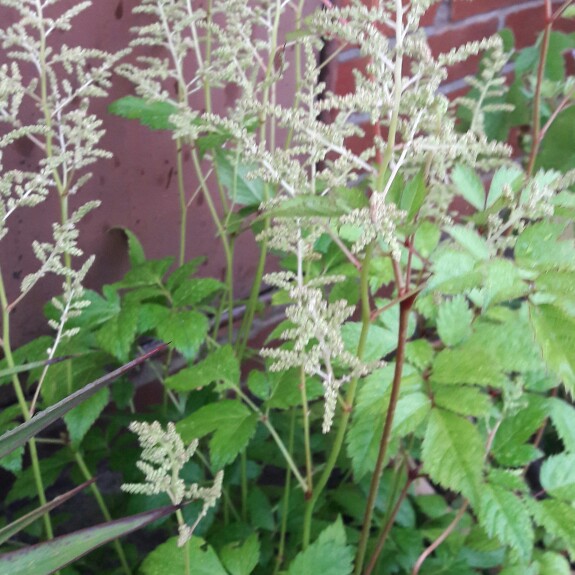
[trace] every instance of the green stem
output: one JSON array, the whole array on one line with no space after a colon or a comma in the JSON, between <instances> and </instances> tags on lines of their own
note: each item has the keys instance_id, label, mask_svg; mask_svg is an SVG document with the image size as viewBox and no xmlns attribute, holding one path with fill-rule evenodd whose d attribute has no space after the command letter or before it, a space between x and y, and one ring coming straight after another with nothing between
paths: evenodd
<instances>
[{"instance_id":1,"label":"green stem","mask_svg":"<svg viewBox=\"0 0 575 575\"><path fill-rule=\"evenodd\" d=\"M300 366L300 389L302 401L302 411L304 427L304 445L305 451L306 473L307 488L306 497L313 492L313 468L310 441L309 409L307 397L306 382L306 376L304 368Z\"/></svg>"},{"instance_id":2,"label":"green stem","mask_svg":"<svg viewBox=\"0 0 575 575\"><path fill-rule=\"evenodd\" d=\"M346 408L342 411L336 436L329 455L319 479L315 486L311 497L307 500L304 515L303 532L304 530L303 543L304 550L309 545L313 512L316 504L328 481L335 466L343 444L353 406L359 378L354 378L350 383L345 399ZM362 359L364 354L370 323L369 278L369 268L374 247L371 243L367 248L361 271L360 283L362 327L357 350L357 358Z\"/></svg>"},{"instance_id":3,"label":"green stem","mask_svg":"<svg viewBox=\"0 0 575 575\"><path fill-rule=\"evenodd\" d=\"M532 176L541 141L540 135L541 127L541 122L540 113L545 66L549 47L551 33L553 25L551 0L545 0L545 24L539 58L533 108L533 117L532 121L533 125L532 144L527 171L527 175Z\"/></svg>"},{"instance_id":4,"label":"green stem","mask_svg":"<svg viewBox=\"0 0 575 575\"><path fill-rule=\"evenodd\" d=\"M187 539L184 544L182 550L184 554L185 575L191 575L190 551L189 546L189 539ZM177 521L179 526L185 525L185 521L181 510L179 508L176 512Z\"/></svg>"},{"instance_id":5,"label":"green stem","mask_svg":"<svg viewBox=\"0 0 575 575\"><path fill-rule=\"evenodd\" d=\"M379 488L380 480L388 449L395 412L399 396L405 356L405 346L407 339L407 330L409 314L413 303L413 298L400 302L398 338L398 344L395 362L395 367L390 399L379 447L378 455L371 481L363 522L355 566L355 575L360 575L362 571L371 525L373 510Z\"/></svg>"},{"instance_id":6,"label":"green stem","mask_svg":"<svg viewBox=\"0 0 575 575\"><path fill-rule=\"evenodd\" d=\"M247 523L247 501L248 495L247 472L247 452L244 448L241 453L241 516L243 521Z\"/></svg>"},{"instance_id":7,"label":"green stem","mask_svg":"<svg viewBox=\"0 0 575 575\"><path fill-rule=\"evenodd\" d=\"M14 369L16 366L12 351L10 336L10 314L8 310L8 304L4 281L2 272L0 267L0 303L2 311L2 346L7 364L8 368ZM41 469L35 441L32 437L29 442L29 449L34 480L40 504L44 506L47 502L41 473ZM31 417L30 412L19 377L15 372L11 379L20 409L23 417L27 422ZM46 534L48 539L54 539L53 530L49 513L44 513L43 518Z\"/></svg>"},{"instance_id":8,"label":"green stem","mask_svg":"<svg viewBox=\"0 0 575 575\"><path fill-rule=\"evenodd\" d=\"M94 481L90 486L93 495L96 500L104 518L109 522L112 521L112 517L101 493L96 483ZM124 572L128 575L132 575L132 571L129 565L121 543L119 539L115 539L113 543ZM93 476L87 466L83 457L79 451L71 447L76 462L82 474L87 481L93 479Z\"/></svg>"},{"instance_id":9,"label":"green stem","mask_svg":"<svg viewBox=\"0 0 575 575\"><path fill-rule=\"evenodd\" d=\"M187 231L187 213L188 209L185 194L184 174L183 163L183 148L181 138L176 138L177 155L176 159L177 169L177 180L180 208L181 216L180 233L179 266L182 266L185 262Z\"/></svg>"},{"instance_id":10,"label":"green stem","mask_svg":"<svg viewBox=\"0 0 575 575\"><path fill-rule=\"evenodd\" d=\"M289 512L289 504L291 484L291 474L288 468L287 470L284 485L284 493L282 511L282 516L280 530L280 537L276 562L273 575L277 575L280 569L284 559L286 534L287 532L287 523ZM295 434L296 409L292 409L289 440L288 444L288 448L292 453Z\"/></svg>"}]
</instances>

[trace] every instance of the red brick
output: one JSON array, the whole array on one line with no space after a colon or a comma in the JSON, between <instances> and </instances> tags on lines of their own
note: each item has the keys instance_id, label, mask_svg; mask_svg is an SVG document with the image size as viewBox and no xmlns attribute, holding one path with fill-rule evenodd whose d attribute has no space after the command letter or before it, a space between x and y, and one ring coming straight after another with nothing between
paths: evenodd
<instances>
[{"instance_id":1,"label":"red brick","mask_svg":"<svg viewBox=\"0 0 575 575\"><path fill-rule=\"evenodd\" d=\"M452 0L451 11L451 19L455 21L465 19L478 14L483 14L501 9L507 7L516 6L521 3L522 0L476 0L471 1L467 0ZM525 2L528 0L523 0Z\"/></svg>"},{"instance_id":2,"label":"red brick","mask_svg":"<svg viewBox=\"0 0 575 575\"><path fill-rule=\"evenodd\" d=\"M329 83L330 88L336 95L345 95L355 91L355 80L352 71L357 69L365 75L365 70L370 58L365 57L359 57L351 60L332 64L330 71L330 75L331 76Z\"/></svg>"},{"instance_id":3,"label":"red brick","mask_svg":"<svg viewBox=\"0 0 575 575\"><path fill-rule=\"evenodd\" d=\"M512 13L507 16L505 20L505 26L512 29L514 31L516 43L516 48L520 49L534 44L538 36L543 30L545 23L545 10L544 6L539 6ZM575 31L575 21L571 19L561 18L553 24L553 30L567 32L571 32Z\"/></svg>"},{"instance_id":4,"label":"red brick","mask_svg":"<svg viewBox=\"0 0 575 575\"><path fill-rule=\"evenodd\" d=\"M462 23L456 26L452 26L447 29L429 37L429 44L434 55L436 56L440 53L444 53L467 42L481 40L491 36L497 32L498 28L498 18L490 18L488 19L466 24ZM449 75L448 81L452 81L476 73L478 63L480 59L481 55L476 57L472 57L461 63L454 66L450 67L448 71Z\"/></svg>"}]
</instances>

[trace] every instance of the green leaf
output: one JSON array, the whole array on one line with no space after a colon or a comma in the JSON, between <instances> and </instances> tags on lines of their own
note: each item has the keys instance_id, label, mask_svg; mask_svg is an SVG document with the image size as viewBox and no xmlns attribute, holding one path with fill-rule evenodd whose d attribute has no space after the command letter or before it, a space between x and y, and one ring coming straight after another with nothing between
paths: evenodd
<instances>
[{"instance_id":1,"label":"green leaf","mask_svg":"<svg viewBox=\"0 0 575 575\"><path fill-rule=\"evenodd\" d=\"M572 575L572 573L568 560L562 555L558 553L548 551L538 556L536 562L539 568L538 575Z\"/></svg>"},{"instance_id":2,"label":"green leaf","mask_svg":"<svg viewBox=\"0 0 575 575\"><path fill-rule=\"evenodd\" d=\"M282 200L281 204L266 210L266 216L272 216L277 218L314 217L335 217L350 213L354 208L344 199L332 196L319 196L307 195L299 195Z\"/></svg>"},{"instance_id":3,"label":"green leaf","mask_svg":"<svg viewBox=\"0 0 575 575\"><path fill-rule=\"evenodd\" d=\"M317 540L297 555L290 565L286 575L318 574L325 575L351 575L353 567L353 549L346 542L345 530L340 517L337 521L322 531Z\"/></svg>"},{"instance_id":4,"label":"green leaf","mask_svg":"<svg viewBox=\"0 0 575 575\"><path fill-rule=\"evenodd\" d=\"M138 318L137 333L142 334L156 329L158 325L164 321L170 316L170 309L160 304L147 303L149 304L141 304L138 308Z\"/></svg>"},{"instance_id":5,"label":"green leaf","mask_svg":"<svg viewBox=\"0 0 575 575\"><path fill-rule=\"evenodd\" d=\"M159 260L148 260L143 263L133 267L129 270L121 281L114 285L118 288L133 288L149 286L158 287L163 281L163 279L175 259L171 257L167 257Z\"/></svg>"},{"instance_id":6,"label":"green leaf","mask_svg":"<svg viewBox=\"0 0 575 575\"><path fill-rule=\"evenodd\" d=\"M209 330L209 323L205 315L195 311L191 311L171 310L171 314L157 326L157 331L158 335L163 341L170 342L186 359L191 360L195 357L202 343L204 342Z\"/></svg>"},{"instance_id":7,"label":"green leaf","mask_svg":"<svg viewBox=\"0 0 575 575\"><path fill-rule=\"evenodd\" d=\"M416 176L407 183L402 193L399 208L407 212L406 221L409 222L413 220L419 211L427 194L427 188L425 182L424 172L423 169L418 172Z\"/></svg>"},{"instance_id":8,"label":"green leaf","mask_svg":"<svg viewBox=\"0 0 575 575\"><path fill-rule=\"evenodd\" d=\"M187 262L172 272L166 281L166 286L170 293L174 291L187 280L198 271L199 267L207 260L203 257L197 257Z\"/></svg>"},{"instance_id":9,"label":"green leaf","mask_svg":"<svg viewBox=\"0 0 575 575\"><path fill-rule=\"evenodd\" d=\"M439 242L441 234L439 227L435 224L429 221L425 220L418 227L414 237L414 246L417 251L422 257L427 258L430 256L437 246Z\"/></svg>"},{"instance_id":10,"label":"green leaf","mask_svg":"<svg viewBox=\"0 0 575 575\"><path fill-rule=\"evenodd\" d=\"M250 488L247 504L249 513L250 525L254 528L274 532L276 529L276 522L274 516L274 512L270 502L263 490L256 486Z\"/></svg>"},{"instance_id":11,"label":"green leaf","mask_svg":"<svg viewBox=\"0 0 575 575\"><path fill-rule=\"evenodd\" d=\"M525 444L540 427L548 414L548 404L546 398L533 394L524 394L523 399L526 403L525 407L503 419L493 442L492 453L499 463L511 467L517 467L525 465L538 457L540 453L533 445Z\"/></svg>"},{"instance_id":12,"label":"green leaf","mask_svg":"<svg viewBox=\"0 0 575 575\"><path fill-rule=\"evenodd\" d=\"M455 386L451 385L443 385L433 384L433 400L435 405L461 415L472 417L483 417L487 415L491 409L491 403L489 395L479 388L460 385Z\"/></svg>"},{"instance_id":13,"label":"green leaf","mask_svg":"<svg viewBox=\"0 0 575 575\"><path fill-rule=\"evenodd\" d=\"M242 544L236 543L229 544L222 548L220 555L223 564L227 570L232 575L249 575L255 568L259 562L260 552L260 545L257 534L253 533Z\"/></svg>"},{"instance_id":14,"label":"green leaf","mask_svg":"<svg viewBox=\"0 0 575 575\"><path fill-rule=\"evenodd\" d=\"M428 282L426 291L431 291L435 290L445 294L459 294L481 285L483 279L483 275L480 270L476 269L476 259L469 254L449 248L445 248L436 252L433 259L433 274Z\"/></svg>"},{"instance_id":15,"label":"green leaf","mask_svg":"<svg viewBox=\"0 0 575 575\"><path fill-rule=\"evenodd\" d=\"M139 97L131 96L125 96L113 102L108 106L108 111L112 114L129 119L136 119L143 125L148 127L153 130L172 130L176 127L168 120L170 116L176 114L178 110L175 106L167 102L153 101L149 101Z\"/></svg>"},{"instance_id":16,"label":"green leaf","mask_svg":"<svg viewBox=\"0 0 575 575\"><path fill-rule=\"evenodd\" d=\"M178 537L172 537L154 549L142 563L138 572L141 575L156 575L181 574L185 573L185 562L184 549L188 550L192 575L228 575L212 547L202 539L194 536L189 541L187 547L181 548L177 546Z\"/></svg>"},{"instance_id":17,"label":"green leaf","mask_svg":"<svg viewBox=\"0 0 575 575\"><path fill-rule=\"evenodd\" d=\"M487 260L490 256L490 251L486 241L472 228L458 225L446 228L446 232L462 247L477 260Z\"/></svg>"},{"instance_id":18,"label":"green leaf","mask_svg":"<svg viewBox=\"0 0 575 575\"><path fill-rule=\"evenodd\" d=\"M562 501L551 499L547 499L542 501L530 500L529 503L530 510L536 523L545 529L549 535L560 539L563 543L565 548L568 552L572 561L575 561L575 509L569 504Z\"/></svg>"},{"instance_id":19,"label":"green leaf","mask_svg":"<svg viewBox=\"0 0 575 575\"><path fill-rule=\"evenodd\" d=\"M64 418L68 431L72 447L77 449L85 435L96 421L109 402L110 393L108 388L103 388L66 414Z\"/></svg>"},{"instance_id":20,"label":"green leaf","mask_svg":"<svg viewBox=\"0 0 575 575\"><path fill-rule=\"evenodd\" d=\"M203 361L182 370L176 374L167 378L164 383L168 388L173 389L179 392L183 392L204 387L215 381L220 381L225 383L229 387L233 388L238 386L240 378L240 367L231 345L227 344L207 356Z\"/></svg>"},{"instance_id":21,"label":"green leaf","mask_svg":"<svg viewBox=\"0 0 575 575\"><path fill-rule=\"evenodd\" d=\"M144 263L146 260L145 252L141 243L136 235L132 231L125 227L119 227L111 229L120 229L125 235L127 239L129 260L132 267Z\"/></svg>"},{"instance_id":22,"label":"green leaf","mask_svg":"<svg viewBox=\"0 0 575 575\"><path fill-rule=\"evenodd\" d=\"M479 211L483 211L485 207L485 192L483 183L473 168L467 166L462 164L458 164L453 171L452 175L452 179L456 187L457 191L468 203Z\"/></svg>"},{"instance_id":23,"label":"green leaf","mask_svg":"<svg viewBox=\"0 0 575 575\"><path fill-rule=\"evenodd\" d=\"M234 157L234 154L224 149L217 149L214 154L214 161L219 181L227 190L232 201L237 204L247 206L259 206L265 198L265 182L259 178L255 178L249 177L249 174L255 170L256 166L252 164L243 164L238 157Z\"/></svg>"},{"instance_id":24,"label":"green leaf","mask_svg":"<svg viewBox=\"0 0 575 575\"><path fill-rule=\"evenodd\" d=\"M549 401L550 416L557 433L561 439L567 452L575 453L575 427L573 423L575 420L575 408L564 400L557 398L550 398Z\"/></svg>"},{"instance_id":25,"label":"green leaf","mask_svg":"<svg viewBox=\"0 0 575 575\"><path fill-rule=\"evenodd\" d=\"M575 454L567 454L563 453L549 457L544 462L541 469L540 480L542 486L548 494L558 499L563 499L571 503L575 498Z\"/></svg>"},{"instance_id":26,"label":"green leaf","mask_svg":"<svg viewBox=\"0 0 575 575\"><path fill-rule=\"evenodd\" d=\"M433 365L431 377L433 382L444 384L466 384L496 387L500 387L503 381L503 375L499 366L493 362L492 358L488 352L479 348L467 346L453 349L444 349L436 356Z\"/></svg>"},{"instance_id":27,"label":"green leaf","mask_svg":"<svg viewBox=\"0 0 575 575\"><path fill-rule=\"evenodd\" d=\"M134 343L137 331L139 313L138 306L128 304L123 306L119 313L104 324L96 334L96 339L101 348L115 357L121 362L127 361L133 343Z\"/></svg>"},{"instance_id":28,"label":"green leaf","mask_svg":"<svg viewBox=\"0 0 575 575\"><path fill-rule=\"evenodd\" d=\"M408 363L421 371L425 370L432 364L435 353L434 349L430 342L425 339L419 339L412 341L406 343L405 350L405 356Z\"/></svg>"},{"instance_id":29,"label":"green leaf","mask_svg":"<svg viewBox=\"0 0 575 575\"><path fill-rule=\"evenodd\" d=\"M390 330L374 324L370 325L364 348L363 360L367 362L378 360L395 350L397 346L397 334ZM356 353L358 348L362 326L361 322L346 322L341 329L341 333L346 350L354 354Z\"/></svg>"},{"instance_id":30,"label":"green leaf","mask_svg":"<svg viewBox=\"0 0 575 575\"><path fill-rule=\"evenodd\" d=\"M0 572L12 575L48 575L55 572L97 548L107 543L137 530L174 512L176 508L171 506L101 524L90 528L84 529L26 548L0 556ZM224 570L221 575L226 575Z\"/></svg>"},{"instance_id":31,"label":"green leaf","mask_svg":"<svg viewBox=\"0 0 575 575\"><path fill-rule=\"evenodd\" d=\"M173 304L175 307L190 306L195 306L214 294L219 291L225 289L225 285L217 280L210 278L194 278L186 281L179 286L173 293Z\"/></svg>"},{"instance_id":32,"label":"green leaf","mask_svg":"<svg viewBox=\"0 0 575 575\"><path fill-rule=\"evenodd\" d=\"M432 409L422 448L422 457L424 470L429 474L432 480L445 487L461 493L471 501L472 505L477 501L483 465L484 449L483 442L475 426L467 419L441 409Z\"/></svg>"},{"instance_id":33,"label":"green leaf","mask_svg":"<svg viewBox=\"0 0 575 575\"><path fill-rule=\"evenodd\" d=\"M447 346L454 346L467 338L471 333L471 326L473 319L473 312L469 307L465 298L460 295L442 303L439 309L437 320L437 327L438 333L443 343Z\"/></svg>"},{"instance_id":34,"label":"green leaf","mask_svg":"<svg viewBox=\"0 0 575 575\"><path fill-rule=\"evenodd\" d=\"M220 469L232 462L247 445L255 432L258 421L258 414L251 413L249 409L238 400L223 400L202 407L192 414L178 423L177 428L185 442L190 442L196 438L201 438L209 434L214 433L209 443L212 464L215 469Z\"/></svg>"},{"instance_id":35,"label":"green leaf","mask_svg":"<svg viewBox=\"0 0 575 575\"><path fill-rule=\"evenodd\" d=\"M550 222L540 222L529 226L518 236L515 247L515 257L518 265L527 269L533 269L541 271L564 270L575 270L575 248L572 240L560 240L565 226Z\"/></svg>"},{"instance_id":36,"label":"green leaf","mask_svg":"<svg viewBox=\"0 0 575 575\"><path fill-rule=\"evenodd\" d=\"M530 318L533 331L547 365L561 380L570 394L575 396L575 320L566 315L562 310L552 305L542 305L538 306L530 305Z\"/></svg>"},{"instance_id":37,"label":"green leaf","mask_svg":"<svg viewBox=\"0 0 575 575\"><path fill-rule=\"evenodd\" d=\"M523 561L528 561L532 553L534 542L534 534L529 513L520 499L511 492L499 486L487 484L481 486L481 494L478 514L479 522L490 537L497 537L502 544L511 547Z\"/></svg>"},{"instance_id":38,"label":"green leaf","mask_svg":"<svg viewBox=\"0 0 575 575\"><path fill-rule=\"evenodd\" d=\"M0 545L7 541L15 535L40 518L45 514L62 504L96 481L94 478L56 497L47 503L37 508L0 529Z\"/></svg>"},{"instance_id":39,"label":"green leaf","mask_svg":"<svg viewBox=\"0 0 575 575\"><path fill-rule=\"evenodd\" d=\"M517 192L522 183L524 178L523 170L517 166L513 166L511 167L500 167L495 173L492 180L488 194L486 204L486 208L491 208L503 194L506 186L513 192Z\"/></svg>"},{"instance_id":40,"label":"green leaf","mask_svg":"<svg viewBox=\"0 0 575 575\"><path fill-rule=\"evenodd\" d=\"M266 408L279 409L288 409L302 404L302 396L300 387L299 370L293 369L280 373L268 373L267 377L269 381L270 391L270 396L266 404ZM320 397L324 394L323 386L317 377L306 377L306 391L307 399L311 401Z\"/></svg>"},{"instance_id":41,"label":"green leaf","mask_svg":"<svg viewBox=\"0 0 575 575\"><path fill-rule=\"evenodd\" d=\"M167 347L161 344L149 352L122 366L65 398L65 399L37 414L31 419L0 437L0 457L4 456L20 446L24 445L29 439L39 433L52 423L63 416L69 411L93 395L103 387L107 385L129 370L145 361L153 355Z\"/></svg>"}]
</instances>

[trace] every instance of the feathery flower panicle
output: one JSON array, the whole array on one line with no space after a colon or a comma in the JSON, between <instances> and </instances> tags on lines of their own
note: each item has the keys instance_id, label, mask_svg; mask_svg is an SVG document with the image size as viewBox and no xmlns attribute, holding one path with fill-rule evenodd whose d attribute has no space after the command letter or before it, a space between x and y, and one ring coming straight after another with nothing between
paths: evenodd
<instances>
[{"instance_id":1,"label":"feathery flower panicle","mask_svg":"<svg viewBox=\"0 0 575 575\"><path fill-rule=\"evenodd\" d=\"M198 441L194 440L190 445L186 447L172 422L168 423L165 431L159 422L155 421L150 424L143 422L132 422L128 428L137 435L142 451L141 458L136 465L145 475L144 483L122 484L122 490L135 494L154 495L162 493L167 494L173 505L179 505L184 502L199 500L203 501L203 506L192 527L185 524L180 526L178 545L182 546L190 538L199 522L216 503L221 495L223 476L223 471L218 472L211 487L200 487L196 482L188 486L180 474L184 466L193 456L198 446Z\"/></svg>"}]
</instances>

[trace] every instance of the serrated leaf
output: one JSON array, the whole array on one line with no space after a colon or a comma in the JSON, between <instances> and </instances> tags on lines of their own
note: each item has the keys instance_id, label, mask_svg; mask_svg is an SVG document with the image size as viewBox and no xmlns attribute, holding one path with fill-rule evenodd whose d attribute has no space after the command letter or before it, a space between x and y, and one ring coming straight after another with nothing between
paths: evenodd
<instances>
[{"instance_id":1,"label":"serrated leaf","mask_svg":"<svg viewBox=\"0 0 575 575\"><path fill-rule=\"evenodd\" d=\"M418 227L414 237L414 246L417 251L422 257L427 258L433 253L439 242L441 234L439 227L435 224L429 221L425 220Z\"/></svg>"},{"instance_id":2,"label":"serrated leaf","mask_svg":"<svg viewBox=\"0 0 575 575\"><path fill-rule=\"evenodd\" d=\"M550 551L548 551L538 556L536 562L539 568L538 575L572 575L571 567L570 567L569 562L563 555Z\"/></svg>"},{"instance_id":3,"label":"serrated leaf","mask_svg":"<svg viewBox=\"0 0 575 575\"><path fill-rule=\"evenodd\" d=\"M505 187L508 186L512 192L516 192L523 181L523 170L517 166L513 166L509 167L500 167L495 173L492 180L488 194L486 204L486 208L491 208L503 194Z\"/></svg>"},{"instance_id":4,"label":"serrated leaf","mask_svg":"<svg viewBox=\"0 0 575 575\"><path fill-rule=\"evenodd\" d=\"M511 467L517 467L525 465L538 457L540 453L534 446L525 444L539 428L548 414L548 404L546 398L533 394L524 394L523 399L528 405L503 419L493 442L492 452L495 458L503 465Z\"/></svg>"},{"instance_id":5,"label":"serrated leaf","mask_svg":"<svg viewBox=\"0 0 575 575\"><path fill-rule=\"evenodd\" d=\"M274 516L274 511L269 499L264 491L256 486L252 486L249 492L247 504L249 513L250 525L254 528L273 532L276 528L276 522Z\"/></svg>"},{"instance_id":6,"label":"serrated leaf","mask_svg":"<svg viewBox=\"0 0 575 575\"><path fill-rule=\"evenodd\" d=\"M395 350L397 346L397 332L372 324L369 328L362 359L367 362L378 360ZM354 354L356 353L358 348L362 326L361 322L346 322L341 329L341 334L346 350Z\"/></svg>"},{"instance_id":7,"label":"serrated leaf","mask_svg":"<svg viewBox=\"0 0 575 575\"><path fill-rule=\"evenodd\" d=\"M448 248L437 252L434 256L433 260L433 274L427 284L426 291L438 291L445 294L452 295L463 293L473 288L479 287L482 283L483 279L483 275L480 270L476 268L477 261L474 257L467 253Z\"/></svg>"},{"instance_id":8,"label":"serrated leaf","mask_svg":"<svg viewBox=\"0 0 575 575\"><path fill-rule=\"evenodd\" d=\"M575 395L575 320L566 315L564 311L552 305L530 305L530 316L532 328L546 364L562 381L571 396Z\"/></svg>"},{"instance_id":9,"label":"serrated leaf","mask_svg":"<svg viewBox=\"0 0 575 575\"><path fill-rule=\"evenodd\" d=\"M452 175L452 179L456 187L458 193L472 206L478 210L483 211L485 207L485 192L483 183L473 168L467 166L462 164L458 164L453 171Z\"/></svg>"},{"instance_id":10,"label":"serrated leaf","mask_svg":"<svg viewBox=\"0 0 575 575\"><path fill-rule=\"evenodd\" d=\"M569 554L572 561L575 561L575 509L569 504L562 501L550 499L540 501L534 500L529 500L529 507L535 522L546 530L548 534L561 540Z\"/></svg>"},{"instance_id":11,"label":"serrated leaf","mask_svg":"<svg viewBox=\"0 0 575 575\"><path fill-rule=\"evenodd\" d=\"M14 474L18 474L21 472L23 464L23 458L25 450L22 446L14 450L10 453L4 457L0 458L0 467Z\"/></svg>"},{"instance_id":12,"label":"serrated leaf","mask_svg":"<svg viewBox=\"0 0 575 575\"><path fill-rule=\"evenodd\" d=\"M198 271L199 267L205 262L206 258L202 257L197 257L187 262L173 271L166 280L166 286L169 291L173 291Z\"/></svg>"},{"instance_id":13,"label":"serrated leaf","mask_svg":"<svg viewBox=\"0 0 575 575\"><path fill-rule=\"evenodd\" d=\"M170 342L186 359L191 360L195 357L201 345L205 341L209 328L209 323L205 315L195 311L171 310L171 314L165 318L157 327L157 334L163 341Z\"/></svg>"},{"instance_id":14,"label":"serrated leaf","mask_svg":"<svg viewBox=\"0 0 575 575\"><path fill-rule=\"evenodd\" d=\"M461 415L473 417L483 417L487 415L491 408L491 401L489 396L479 388L460 385L443 385L433 384L433 400L435 405Z\"/></svg>"},{"instance_id":15,"label":"serrated leaf","mask_svg":"<svg viewBox=\"0 0 575 575\"><path fill-rule=\"evenodd\" d=\"M194 278L186 281L179 286L173 293L173 305L177 307L197 305L210 296L221 290L225 289L225 285L217 280L210 278Z\"/></svg>"},{"instance_id":16,"label":"serrated leaf","mask_svg":"<svg viewBox=\"0 0 575 575\"><path fill-rule=\"evenodd\" d=\"M143 125L148 127L153 130L172 130L176 127L169 120L170 116L176 114L178 111L176 107L168 102L154 101L150 101L139 97L131 96L125 96L111 103L108 108L109 112L115 115L129 119L136 119Z\"/></svg>"},{"instance_id":17,"label":"serrated leaf","mask_svg":"<svg viewBox=\"0 0 575 575\"><path fill-rule=\"evenodd\" d=\"M85 435L96 421L109 402L110 393L108 388L104 388L97 392L92 396L70 411L63 417L66 424L71 444L76 449L79 447Z\"/></svg>"},{"instance_id":18,"label":"serrated leaf","mask_svg":"<svg viewBox=\"0 0 575 575\"><path fill-rule=\"evenodd\" d=\"M420 170L415 177L410 180L404 188L402 193L399 207L407 213L406 220L408 223L416 216L423 203L427 194L427 188L425 182L424 171Z\"/></svg>"},{"instance_id":19,"label":"serrated leaf","mask_svg":"<svg viewBox=\"0 0 575 575\"><path fill-rule=\"evenodd\" d=\"M178 574L185 573L185 562L184 549L188 550L192 575L228 575L218 558L213 548L202 539L194 536L190 539L186 548L177 547L177 537L173 537L155 548L146 558L141 565L139 571L140 575L167 575L167 569L170 574Z\"/></svg>"},{"instance_id":20,"label":"serrated leaf","mask_svg":"<svg viewBox=\"0 0 575 575\"><path fill-rule=\"evenodd\" d=\"M239 363L234 353L232 346L228 344L220 348L208 355L205 359L198 363L182 370L176 374L167 378L164 384L169 388L181 392L189 391L203 387L208 385L215 381L222 381L228 387L238 387L240 376L240 370Z\"/></svg>"},{"instance_id":21,"label":"serrated leaf","mask_svg":"<svg viewBox=\"0 0 575 575\"><path fill-rule=\"evenodd\" d=\"M425 339L418 339L408 342L405 346L405 356L408 363L421 371L426 369L432 364L435 353L434 349L430 342Z\"/></svg>"},{"instance_id":22,"label":"serrated leaf","mask_svg":"<svg viewBox=\"0 0 575 575\"><path fill-rule=\"evenodd\" d=\"M511 492L497 485L486 484L481 486L481 493L478 511L478 517L481 525L490 537L497 537L502 544L511 547L523 561L528 561L532 554L534 542L534 534L529 514L521 500Z\"/></svg>"},{"instance_id":23,"label":"serrated leaf","mask_svg":"<svg viewBox=\"0 0 575 575\"><path fill-rule=\"evenodd\" d=\"M485 386L500 387L503 380L503 375L500 367L492 361L490 354L484 350L468 347L442 350L435 358L433 365L431 378L435 382L443 384L467 384Z\"/></svg>"},{"instance_id":24,"label":"serrated leaf","mask_svg":"<svg viewBox=\"0 0 575 575\"><path fill-rule=\"evenodd\" d=\"M562 441L566 451L575 453L575 427L573 423L575 420L575 408L564 400L557 398L549 398L549 411L551 419L559 437Z\"/></svg>"},{"instance_id":25,"label":"serrated leaf","mask_svg":"<svg viewBox=\"0 0 575 575\"><path fill-rule=\"evenodd\" d=\"M214 152L214 162L219 181L228 191L230 197L233 202L239 205L258 207L262 203L265 198L265 191L266 183L258 177L254 178L250 177L250 173L254 171L255 165L241 163L233 154L226 150L219 149Z\"/></svg>"},{"instance_id":26,"label":"serrated leaf","mask_svg":"<svg viewBox=\"0 0 575 575\"><path fill-rule=\"evenodd\" d=\"M107 543L143 527L161 518L174 512L176 508L171 506L129 517L103 523L94 527L79 530L69 534L26 548L0 556L0 572L12 575L49 575L82 557L91 551ZM221 575L226 575L224 570Z\"/></svg>"},{"instance_id":27,"label":"serrated leaf","mask_svg":"<svg viewBox=\"0 0 575 575\"><path fill-rule=\"evenodd\" d=\"M146 260L145 252L141 243L136 235L129 229L125 227L120 227L111 229L120 229L125 235L127 239L129 260L132 267L141 264L145 262Z\"/></svg>"},{"instance_id":28,"label":"serrated leaf","mask_svg":"<svg viewBox=\"0 0 575 575\"><path fill-rule=\"evenodd\" d=\"M514 254L518 265L527 269L542 271L564 270L569 271L575 270L575 249L573 240L561 239L565 226L548 221L530 224L518 237L515 246Z\"/></svg>"},{"instance_id":29,"label":"serrated leaf","mask_svg":"<svg viewBox=\"0 0 575 575\"><path fill-rule=\"evenodd\" d=\"M473 319L473 313L464 297L458 296L442 303L438 311L437 324L438 333L443 343L447 346L454 346L468 337L471 333L471 326Z\"/></svg>"},{"instance_id":30,"label":"serrated leaf","mask_svg":"<svg viewBox=\"0 0 575 575\"><path fill-rule=\"evenodd\" d=\"M177 428L184 441L189 442L196 438L201 438L209 434L214 433L209 443L212 463L215 469L220 469L232 462L247 445L255 432L258 421L258 416L250 411L247 407L237 400L223 400L202 407L192 414L178 423Z\"/></svg>"},{"instance_id":31,"label":"serrated leaf","mask_svg":"<svg viewBox=\"0 0 575 575\"><path fill-rule=\"evenodd\" d=\"M473 503L477 501L483 465L484 449L483 442L476 427L466 419L442 409L432 409L422 448L422 457L424 469L430 476L432 480L445 487L461 493Z\"/></svg>"},{"instance_id":32,"label":"serrated leaf","mask_svg":"<svg viewBox=\"0 0 575 575\"><path fill-rule=\"evenodd\" d=\"M137 332L139 312L137 306L128 304L122 307L119 313L104 324L96 334L96 339L101 348L115 357L121 362L127 361L131 347L134 342Z\"/></svg>"},{"instance_id":33,"label":"serrated leaf","mask_svg":"<svg viewBox=\"0 0 575 575\"><path fill-rule=\"evenodd\" d=\"M453 226L446 228L446 232L463 248L476 259L481 260L487 260L490 256L490 251L487 243L473 228L462 226Z\"/></svg>"},{"instance_id":34,"label":"serrated leaf","mask_svg":"<svg viewBox=\"0 0 575 575\"><path fill-rule=\"evenodd\" d=\"M241 545L237 543L229 544L222 548L220 555L223 564L227 570L232 575L249 575L255 568L259 562L260 552L260 544L257 534L253 532Z\"/></svg>"},{"instance_id":35,"label":"serrated leaf","mask_svg":"<svg viewBox=\"0 0 575 575\"><path fill-rule=\"evenodd\" d=\"M562 499L568 502L575 500L575 454L563 454L554 455L546 459L541 467L540 480L542 486L548 494L558 499Z\"/></svg>"},{"instance_id":36,"label":"serrated leaf","mask_svg":"<svg viewBox=\"0 0 575 575\"><path fill-rule=\"evenodd\" d=\"M156 327L170 315L170 311L167 307L157 304L150 303L146 304L141 304L138 309L138 319L137 332L140 334L156 329Z\"/></svg>"},{"instance_id":37,"label":"serrated leaf","mask_svg":"<svg viewBox=\"0 0 575 575\"><path fill-rule=\"evenodd\" d=\"M143 263L133 267L129 270L121 281L114 285L118 288L133 288L149 286L156 287L162 283L163 279L175 259L171 257L167 257L159 260L148 260Z\"/></svg>"},{"instance_id":38,"label":"serrated leaf","mask_svg":"<svg viewBox=\"0 0 575 575\"><path fill-rule=\"evenodd\" d=\"M345 530L340 517L338 520L320 533L318 539L297 555L290 565L286 575L318 574L325 575L350 575L353 568L353 549L346 542Z\"/></svg>"},{"instance_id":39,"label":"serrated leaf","mask_svg":"<svg viewBox=\"0 0 575 575\"><path fill-rule=\"evenodd\" d=\"M300 386L299 370L292 369L285 372L276 374L268 373L267 375L269 382L270 392L270 396L266 404L266 408L279 409L288 409L302 404L302 396ZM317 377L306 377L306 394L309 401L323 396L324 392L323 386Z\"/></svg>"}]
</instances>

